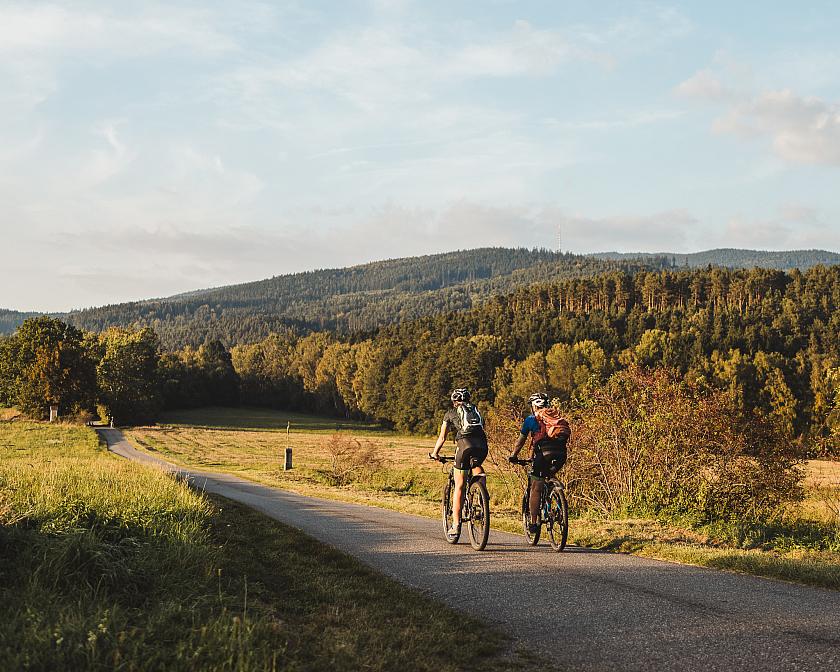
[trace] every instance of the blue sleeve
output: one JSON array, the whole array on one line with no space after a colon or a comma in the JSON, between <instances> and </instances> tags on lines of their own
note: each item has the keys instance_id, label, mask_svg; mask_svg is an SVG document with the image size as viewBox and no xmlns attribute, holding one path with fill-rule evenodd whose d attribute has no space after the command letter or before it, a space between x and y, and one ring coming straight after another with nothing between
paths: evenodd
<instances>
[{"instance_id":1,"label":"blue sleeve","mask_svg":"<svg viewBox=\"0 0 840 672\"><path fill-rule=\"evenodd\" d=\"M534 415L529 415L525 420L520 431L522 435L534 434L539 431L539 424Z\"/></svg>"}]
</instances>

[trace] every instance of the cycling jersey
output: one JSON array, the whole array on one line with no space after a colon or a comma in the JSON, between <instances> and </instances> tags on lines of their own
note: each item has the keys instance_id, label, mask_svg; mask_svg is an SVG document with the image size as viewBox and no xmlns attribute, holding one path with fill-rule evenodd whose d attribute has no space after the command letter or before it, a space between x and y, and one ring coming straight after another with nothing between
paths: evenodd
<instances>
[{"instance_id":1,"label":"cycling jersey","mask_svg":"<svg viewBox=\"0 0 840 672\"><path fill-rule=\"evenodd\" d=\"M448 410L444 416L443 421L446 424L447 432L454 432L456 442L466 437L461 431L460 420L457 409L453 407ZM470 438L484 438L486 444L486 436L483 429L475 428L469 435Z\"/></svg>"}]
</instances>

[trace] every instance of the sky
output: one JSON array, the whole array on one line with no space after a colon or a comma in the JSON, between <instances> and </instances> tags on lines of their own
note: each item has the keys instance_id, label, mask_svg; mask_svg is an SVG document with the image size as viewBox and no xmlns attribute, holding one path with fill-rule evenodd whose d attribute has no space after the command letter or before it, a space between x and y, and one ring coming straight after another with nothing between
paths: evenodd
<instances>
[{"instance_id":1,"label":"sky","mask_svg":"<svg viewBox=\"0 0 840 672\"><path fill-rule=\"evenodd\" d=\"M360 0L283 2L0 1L0 308L61 311L259 279L292 272L482 246L558 247L558 227L563 251L696 251L718 247L840 250L840 5L832 2L564 2Z\"/></svg>"}]
</instances>

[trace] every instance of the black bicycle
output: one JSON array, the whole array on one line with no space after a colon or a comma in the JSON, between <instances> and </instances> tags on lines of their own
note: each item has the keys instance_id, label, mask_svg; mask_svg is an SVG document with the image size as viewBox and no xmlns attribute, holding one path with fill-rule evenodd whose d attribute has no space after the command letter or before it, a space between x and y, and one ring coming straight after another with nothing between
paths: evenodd
<instances>
[{"instance_id":1,"label":"black bicycle","mask_svg":"<svg viewBox=\"0 0 840 672\"><path fill-rule=\"evenodd\" d=\"M465 483L461 515L461 525L467 524L471 547L476 550L483 550L488 542L490 523L490 517L489 494L486 487L486 474L472 475L472 469L479 466L476 460L471 460L469 480ZM454 544L459 541L461 528L454 534L448 533L453 525L454 491L454 465L449 471L448 480L443 490L441 508L442 522L447 543ZM454 458L441 456L434 458L429 453L430 459L436 459L442 463L454 462Z\"/></svg>"},{"instance_id":2,"label":"black bicycle","mask_svg":"<svg viewBox=\"0 0 840 672\"><path fill-rule=\"evenodd\" d=\"M536 532L530 533L530 498L532 483L532 479L528 477L528 482L523 495L521 510L524 533L529 545L537 545L541 536L542 526L546 526L552 548L557 552L563 551L567 543L569 522L568 513L568 505L563 484L555 476L546 480L542 489L539 510L540 518ZM534 462L532 458L527 460L516 459L511 461L516 464L523 466L530 466Z\"/></svg>"}]
</instances>

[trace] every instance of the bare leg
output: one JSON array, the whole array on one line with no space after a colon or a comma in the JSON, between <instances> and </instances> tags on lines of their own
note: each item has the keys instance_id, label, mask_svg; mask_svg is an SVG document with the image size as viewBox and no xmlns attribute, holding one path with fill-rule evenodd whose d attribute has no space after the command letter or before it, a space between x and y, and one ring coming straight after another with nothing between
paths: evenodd
<instances>
[{"instance_id":1,"label":"bare leg","mask_svg":"<svg viewBox=\"0 0 840 672\"><path fill-rule=\"evenodd\" d=\"M543 485L543 480L536 480L532 479L531 483L529 507L530 508L531 522L536 525L539 521L539 509L540 501Z\"/></svg>"},{"instance_id":2,"label":"bare leg","mask_svg":"<svg viewBox=\"0 0 840 672\"><path fill-rule=\"evenodd\" d=\"M453 524L458 525L461 520L464 484L466 472L456 469L455 468L454 475L455 486L453 496Z\"/></svg>"}]
</instances>

